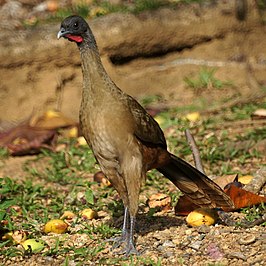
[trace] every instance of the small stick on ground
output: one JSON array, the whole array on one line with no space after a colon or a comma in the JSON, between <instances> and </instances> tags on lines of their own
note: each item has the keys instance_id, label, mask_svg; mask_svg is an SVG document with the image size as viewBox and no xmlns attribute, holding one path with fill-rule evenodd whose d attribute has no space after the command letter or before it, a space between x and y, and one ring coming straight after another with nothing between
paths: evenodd
<instances>
[{"instance_id":1,"label":"small stick on ground","mask_svg":"<svg viewBox=\"0 0 266 266\"><path fill-rule=\"evenodd\" d=\"M192 151L193 156L196 169L205 174L204 168L203 168L201 160L199 151L195 141L193 137L188 129L186 129L185 132L186 137Z\"/></svg>"},{"instance_id":2,"label":"small stick on ground","mask_svg":"<svg viewBox=\"0 0 266 266\"><path fill-rule=\"evenodd\" d=\"M255 194L258 194L263 186L266 184L266 167L262 167L255 173L253 178L250 183L249 183L243 188L246 190Z\"/></svg>"}]
</instances>

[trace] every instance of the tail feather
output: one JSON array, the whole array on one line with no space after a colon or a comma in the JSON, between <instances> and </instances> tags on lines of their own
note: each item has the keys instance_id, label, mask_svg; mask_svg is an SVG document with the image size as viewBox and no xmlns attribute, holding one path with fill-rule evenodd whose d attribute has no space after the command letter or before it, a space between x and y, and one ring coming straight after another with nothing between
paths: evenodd
<instances>
[{"instance_id":1,"label":"tail feather","mask_svg":"<svg viewBox=\"0 0 266 266\"><path fill-rule=\"evenodd\" d=\"M170 163L162 167L157 169L160 172L166 177L184 193L191 201L199 206L204 207L233 207L233 204L229 196L215 183L211 180L205 175L189 164L183 160L171 154L171 158Z\"/></svg>"}]
</instances>

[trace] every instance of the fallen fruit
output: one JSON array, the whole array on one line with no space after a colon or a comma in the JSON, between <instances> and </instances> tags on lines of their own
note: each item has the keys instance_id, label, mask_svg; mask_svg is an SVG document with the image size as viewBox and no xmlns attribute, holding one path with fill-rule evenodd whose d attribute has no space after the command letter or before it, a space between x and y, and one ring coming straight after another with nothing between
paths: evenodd
<instances>
[{"instance_id":1,"label":"fallen fruit","mask_svg":"<svg viewBox=\"0 0 266 266\"><path fill-rule=\"evenodd\" d=\"M85 209L80 212L81 217L86 220L90 220L98 218L98 216L97 212L89 208Z\"/></svg>"},{"instance_id":2,"label":"fallen fruit","mask_svg":"<svg viewBox=\"0 0 266 266\"><path fill-rule=\"evenodd\" d=\"M193 113L188 113L186 116L186 117L190 122L194 122L200 119L200 113L198 112L191 112Z\"/></svg>"},{"instance_id":3,"label":"fallen fruit","mask_svg":"<svg viewBox=\"0 0 266 266\"><path fill-rule=\"evenodd\" d=\"M78 137L77 139L77 143L79 146L83 146L87 145L87 143L84 137Z\"/></svg>"},{"instance_id":4,"label":"fallen fruit","mask_svg":"<svg viewBox=\"0 0 266 266\"><path fill-rule=\"evenodd\" d=\"M51 232L54 233L61 234L66 232L68 227L68 223L67 225L63 220L58 219L54 219L47 222L44 227L44 232L47 233Z\"/></svg>"},{"instance_id":5,"label":"fallen fruit","mask_svg":"<svg viewBox=\"0 0 266 266\"><path fill-rule=\"evenodd\" d=\"M41 251L44 247L44 242L41 240L32 239L28 239L21 243L21 244L25 250L26 251L30 251L34 253L37 253Z\"/></svg>"},{"instance_id":6,"label":"fallen fruit","mask_svg":"<svg viewBox=\"0 0 266 266\"><path fill-rule=\"evenodd\" d=\"M13 243L11 244L19 244L23 242L27 239L27 232L26 232L22 230L17 230L13 232L7 232L2 238L2 240L9 240Z\"/></svg>"},{"instance_id":7,"label":"fallen fruit","mask_svg":"<svg viewBox=\"0 0 266 266\"><path fill-rule=\"evenodd\" d=\"M191 226L212 225L214 225L218 218L218 215L216 210L207 208L199 208L189 213L189 214L186 219L187 223Z\"/></svg>"},{"instance_id":8,"label":"fallen fruit","mask_svg":"<svg viewBox=\"0 0 266 266\"><path fill-rule=\"evenodd\" d=\"M95 173L93 179L96 182L101 184L101 187L111 187L112 185L108 179L107 179L103 173L104 172L98 171L100 172Z\"/></svg>"},{"instance_id":9,"label":"fallen fruit","mask_svg":"<svg viewBox=\"0 0 266 266\"><path fill-rule=\"evenodd\" d=\"M73 221L76 216L73 212L69 211L65 211L61 217L60 218L60 219L65 220L68 222L68 223Z\"/></svg>"},{"instance_id":10,"label":"fallen fruit","mask_svg":"<svg viewBox=\"0 0 266 266\"><path fill-rule=\"evenodd\" d=\"M253 178L253 176L249 175L244 175L246 176L242 176L238 177L238 181L243 184L245 185L249 183L250 183L250 182Z\"/></svg>"}]
</instances>

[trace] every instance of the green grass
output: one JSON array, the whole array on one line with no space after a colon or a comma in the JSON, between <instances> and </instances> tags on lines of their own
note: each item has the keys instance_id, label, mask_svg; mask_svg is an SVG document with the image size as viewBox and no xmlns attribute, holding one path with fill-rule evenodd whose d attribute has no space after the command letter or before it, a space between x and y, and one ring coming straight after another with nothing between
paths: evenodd
<instances>
[{"instance_id":1,"label":"green grass","mask_svg":"<svg viewBox=\"0 0 266 266\"><path fill-rule=\"evenodd\" d=\"M113 4L108 1L98 1L96 0L91 4L82 3L69 5L65 7L58 9L54 14L50 16L48 20L53 20L57 21L61 20L70 15L75 14L82 16L85 18L90 17L94 17L103 16L110 13L114 13L118 12L123 13L129 13L138 14L145 11L158 9L162 7L178 8L178 5L183 4L187 4L206 1L207 0L179 0L175 1L159 0L139 0L133 1L129 3L127 1L117 4Z\"/></svg>"},{"instance_id":2,"label":"green grass","mask_svg":"<svg viewBox=\"0 0 266 266\"><path fill-rule=\"evenodd\" d=\"M22 230L28 232L28 238L40 239L47 237L43 231L43 225L50 219L59 218L66 209L77 214L77 218L71 225L68 234L60 236L50 236L56 243L41 251L42 256L65 257L63 265L67 265L73 260L79 265L88 260L95 261L99 257L98 263L113 265L117 263L128 265L161 265L160 256L157 260L145 257L131 259L105 258L101 253L106 248L106 244L103 240L111 237L120 232L119 228L114 227L112 223L99 221L95 223L86 222L79 217L79 211L89 207L97 211L103 211L115 219L123 215L123 206L121 201L117 199L116 193L113 188L101 186L93 181L92 174L98 171L94 157L88 146L78 146L76 141L59 140L66 147L58 152L43 150L41 154L26 161L23 168L24 176L22 180L16 180L10 175L0 179L0 235L16 230ZM162 118L162 127L166 133L169 150L192 163L192 155L183 131L188 127L194 136L200 151L203 163L208 174L217 175L237 173L244 174L252 174L262 165L263 155L257 149L255 145L266 138L265 128L261 126L239 129L237 125L237 121L249 120L254 110L264 107L263 103L257 103L231 108L214 116L204 116L195 122L188 121L185 117L186 110L174 109L162 112L158 116ZM141 192L148 196L150 190L168 194L171 198L174 206L180 196L180 192L176 191L169 192L169 181L161 176L156 170L148 171L146 183ZM31 256L31 254L25 253L16 245L11 245L10 241L0 241L0 255L6 259L16 256ZM75 234L86 234L92 242L81 246L68 245L68 238ZM260 217L265 209L265 205L243 209L247 219L251 221ZM1 150L2 168L8 156L5 150ZM161 101L156 97L145 98L146 104ZM156 213L155 209L147 211L147 219L152 219ZM242 143L252 140L252 149L243 148ZM225 123L233 123L230 128L220 127ZM141 202L142 206L146 206L147 202ZM252 164L252 169L245 167ZM13 207L18 206L19 210Z\"/></svg>"},{"instance_id":3,"label":"green grass","mask_svg":"<svg viewBox=\"0 0 266 266\"><path fill-rule=\"evenodd\" d=\"M252 222L256 220L261 219L264 214L265 216L266 211L266 207L264 203L262 203L261 205L244 208L240 212L245 214L245 218L248 222ZM266 226L266 222L265 222L260 225L262 226Z\"/></svg>"},{"instance_id":4,"label":"green grass","mask_svg":"<svg viewBox=\"0 0 266 266\"><path fill-rule=\"evenodd\" d=\"M194 90L198 93L199 93L204 89L212 88L216 89L220 89L226 86L231 86L233 85L231 81L223 81L215 77L215 72L216 74L217 69L213 68L202 68L199 72L198 76L193 78L194 77L186 77L185 76L184 81L188 87L193 89Z\"/></svg>"}]
</instances>

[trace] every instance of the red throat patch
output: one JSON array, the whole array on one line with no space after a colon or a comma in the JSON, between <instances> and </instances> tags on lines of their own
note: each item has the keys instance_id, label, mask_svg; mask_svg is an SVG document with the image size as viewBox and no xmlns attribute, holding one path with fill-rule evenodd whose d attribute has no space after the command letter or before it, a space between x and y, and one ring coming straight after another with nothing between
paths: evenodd
<instances>
[{"instance_id":1,"label":"red throat patch","mask_svg":"<svg viewBox=\"0 0 266 266\"><path fill-rule=\"evenodd\" d=\"M84 39L80 36L72 35L68 34L64 36L66 37L70 40L74 41L78 43L81 43L83 40Z\"/></svg>"}]
</instances>

